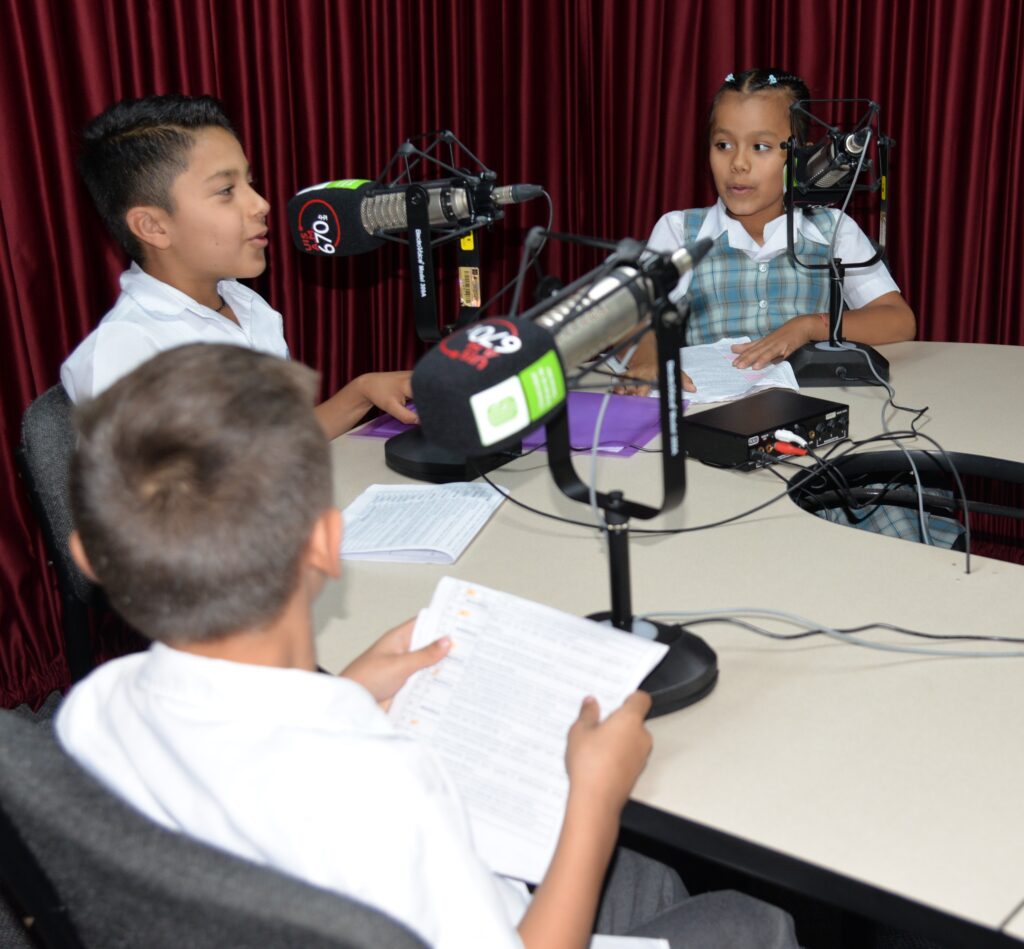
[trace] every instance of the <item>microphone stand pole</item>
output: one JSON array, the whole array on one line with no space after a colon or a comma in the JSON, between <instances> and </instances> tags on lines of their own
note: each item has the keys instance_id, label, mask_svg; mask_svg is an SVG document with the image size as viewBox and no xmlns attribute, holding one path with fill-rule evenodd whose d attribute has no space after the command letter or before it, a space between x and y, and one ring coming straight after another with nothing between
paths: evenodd
<instances>
[{"instance_id":1,"label":"microphone stand pole","mask_svg":"<svg viewBox=\"0 0 1024 949\"><path fill-rule=\"evenodd\" d=\"M629 518L649 519L680 504L685 493L685 456L680 429L683 411L679 361L689 303L681 303L681 313L664 299L655 310L652 320L656 338L661 384L659 392L662 439L663 502L657 509L626 499L621 491L595 492L596 505L603 511L608 545L611 611L590 615L591 619L609 622L619 630L667 643L670 651L639 687L651 695L652 705L649 717L657 717L694 703L712 692L718 675L716 654L703 640L678 625L655 623L634 617L632 610L629 553ZM552 476L562 492L578 502L590 505L591 491L577 476L572 458L566 407L547 426L548 460Z\"/></svg>"},{"instance_id":2,"label":"microphone stand pole","mask_svg":"<svg viewBox=\"0 0 1024 949\"><path fill-rule=\"evenodd\" d=\"M519 450L512 448L504 452L472 458L429 442L418 426L388 439L384 446L385 464L404 476L435 483L469 482L517 457ZM438 342L443 336L438 326L433 255L426 188L414 184L406 190L409 260L414 316L419 338L425 342ZM456 327L469 324L479 312L479 250L471 230L460 242L460 275L462 309Z\"/></svg>"}]
</instances>

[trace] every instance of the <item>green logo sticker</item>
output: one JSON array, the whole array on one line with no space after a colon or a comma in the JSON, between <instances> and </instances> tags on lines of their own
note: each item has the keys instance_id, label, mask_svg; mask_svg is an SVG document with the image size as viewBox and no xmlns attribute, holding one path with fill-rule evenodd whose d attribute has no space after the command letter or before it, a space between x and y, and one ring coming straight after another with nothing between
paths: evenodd
<instances>
[{"instance_id":1,"label":"green logo sticker","mask_svg":"<svg viewBox=\"0 0 1024 949\"><path fill-rule=\"evenodd\" d=\"M369 183L369 179L342 179L325 183L320 187L327 188L349 189L353 190L357 189L363 185Z\"/></svg>"},{"instance_id":2,"label":"green logo sticker","mask_svg":"<svg viewBox=\"0 0 1024 949\"><path fill-rule=\"evenodd\" d=\"M560 361L556 351L552 350L520 372L518 376L523 388L531 421L539 419L564 401L566 396L565 382Z\"/></svg>"},{"instance_id":3,"label":"green logo sticker","mask_svg":"<svg viewBox=\"0 0 1024 949\"><path fill-rule=\"evenodd\" d=\"M517 413L517 406L514 398L508 396L491 405L487 409L487 418L491 425L498 426L505 424L515 417Z\"/></svg>"}]
</instances>

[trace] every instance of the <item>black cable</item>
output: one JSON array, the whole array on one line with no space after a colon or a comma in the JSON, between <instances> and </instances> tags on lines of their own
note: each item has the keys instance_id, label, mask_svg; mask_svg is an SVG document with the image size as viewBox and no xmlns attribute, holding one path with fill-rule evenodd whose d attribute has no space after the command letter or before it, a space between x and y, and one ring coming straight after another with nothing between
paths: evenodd
<instances>
[{"instance_id":1,"label":"black cable","mask_svg":"<svg viewBox=\"0 0 1024 949\"><path fill-rule=\"evenodd\" d=\"M941 454L956 484L964 520L965 540L965 572L970 574L971 528L967 496L960 474L948 453L937 441L926 434L914 430L909 433L905 432L893 432L858 441L853 441L851 450L860 446L878 441L896 441L900 438L914 437L926 440Z\"/></svg>"},{"instance_id":2,"label":"black cable","mask_svg":"<svg viewBox=\"0 0 1024 949\"><path fill-rule=\"evenodd\" d=\"M520 501L494 483L486 473L477 469L478 475L498 493L518 507L537 515L559 522L592 530L602 530L601 526L591 522L583 522L537 509Z\"/></svg>"},{"instance_id":3,"label":"black cable","mask_svg":"<svg viewBox=\"0 0 1024 949\"><path fill-rule=\"evenodd\" d=\"M518 271L516 275L486 301L478 310L478 318L482 318L487 309L517 284L519 276ZM545 189L542 193L548 203L548 222L547 231L551 231L554 215L553 202L549 193ZM536 264L540 254L546 243L546 236L539 244L526 265L527 269Z\"/></svg>"},{"instance_id":4,"label":"black cable","mask_svg":"<svg viewBox=\"0 0 1024 949\"><path fill-rule=\"evenodd\" d=\"M832 482L837 501L850 522L858 526L872 516L884 503L888 493L902 485L898 477L889 481L882 486L878 495L872 498L869 504L861 504L854 495L854 491L841 467L836 464L827 463L815 452L811 446L807 444L806 449L809 456L815 461L825 480ZM820 497L825 492L812 486L806 488L807 493Z\"/></svg>"},{"instance_id":5,"label":"black cable","mask_svg":"<svg viewBox=\"0 0 1024 949\"><path fill-rule=\"evenodd\" d=\"M878 442L886 441L898 443L901 438L920 438L930 443L942 457L955 482L961 505L961 512L964 518L965 542L965 572L970 574L970 549L971 545L970 516L966 491L958 471L947 451L932 437L916 430L909 431L898 431L884 433L861 440L841 440L830 447L823 460L822 465L836 464L861 447ZM801 470L813 471L822 466L804 469L801 465ZM845 451L837 452L838 448L843 445L847 446ZM930 455L926 450L923 454Z\"/></svg>"}]
</instances>

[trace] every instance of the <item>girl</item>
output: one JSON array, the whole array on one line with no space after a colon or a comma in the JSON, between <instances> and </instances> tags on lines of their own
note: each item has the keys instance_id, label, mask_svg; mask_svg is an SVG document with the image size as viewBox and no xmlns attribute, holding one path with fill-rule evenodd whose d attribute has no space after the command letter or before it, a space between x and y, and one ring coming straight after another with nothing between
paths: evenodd
<instances>
[{"instance_id":1,"label":"girl","mask_svg":"<svg viewBox=\"0 0 1024 949\"><path fill-rule=\"evenodd\" d=\"M791 103L811 97L805 82L782 70L754 69L728 75L712 101L709 120L709 161L719 201L710 208L668 212L657 223L648 242L649 249L669 252L705 237L715 243L699 267L682 278L670 295L674 300L689 292L691 311L686 333L688 344L710 343L722 338L748 336L753 341L732 346L736 368L758 368L787 357L808 342L828 339L828 269L810 270L793 263L787 253L787 220L784 207L785 144L791 135ZM843 332L850 341L880 345L914 338L916 318L881 261L870 267L853 268L845 274ZM876 251L856 223L837 211L820 208L808 213L794 210L794 247L804 263L826 264L835 228L835 258L850 262L867 261ZM929 515L927 536L916 512L882 504L850 517L842 507L819 511L823 518L884 534L951 547L963 531L956 521ZM644 395L650 386L641 381L657 379L656 346L650 332L639 343L627 371L633 382L620 390ZM806 141L808 131L805 118L795 129L796 138ZM683 372L683 389L697 391L691 379Z\"/></svg>"},{"instance_id":2,"label":"girl","mask_svg":"<svg viewBox=\"0 0 1024 949\"><path fill-rule=\"evenodd\" d=\"M807 86L797 77L779 70L754 69L728 76L712 101L709 120L709 161L719 201L709 208L667 212L657 223L647 244L651 250L669 251L702 238L711 238L715 245L700 266L680 280L672 295L675 300L689 290L691 313L686 335L688 344L709 343L725 337L749 336L754 341L733 346L737 368L761 368L775 360L786 358L804 344L828 338L828 271L808 270L789 260L783 198L787 140L791 133L790 104L810 97ZM850 269L845 276L844 295L851 309L843 316L843 334L852 341L877 344L909 340L915 336L915 317L883 264L879 262L871 267ZM795 210L795 247L801 261L827 264L828 246L837 225L838 212L821 209L807 215ZM836 238L835 257L852 262L867 260L876 252L856 223L844 216ZM629 376L638 381L624 390L644 395L649 387L638 382L657 378L654 338L649 333L640 343L629 365ZM684 374L684 389L695 391L693 383ZM797 128L797 137L805 140L807 128Z\"/></svg>"}]
</instances>

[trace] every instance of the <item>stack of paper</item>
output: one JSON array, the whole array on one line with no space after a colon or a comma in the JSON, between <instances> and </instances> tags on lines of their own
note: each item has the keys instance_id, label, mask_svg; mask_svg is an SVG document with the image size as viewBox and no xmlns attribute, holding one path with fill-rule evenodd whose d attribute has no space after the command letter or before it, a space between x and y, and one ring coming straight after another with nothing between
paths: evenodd
<instances>
[{"instance_id":1,"label":"stack of paper","mask_svg":"<svg viewBox=\"0 0 1024 949\"><path fill-rule=\"evenodd\" d=\"M470 483L451 483L443 485L372 485L344 510L344 527L342 554L343 559L419 563L454 564L504 499L504 495L489 485Z\"/></svg>"},{"instance_id":2,"label":"stack of paper","mask_svg":"<svg viewBox=\"0 0 1024 949\"><path fill-rule=\"evenodd\" d=\"M751 368L739 369L732 364L738 355L731 350L731 345L749 342L749 337L722 339L714 343L682 348L681 353L683 370L690 376L696 387L696 392L687 393L687 399L692 403L704 403L734 400L765 388L778 387L799 390L792 367L785 361L757 370Z\"/></svg>"}]
</instances>

